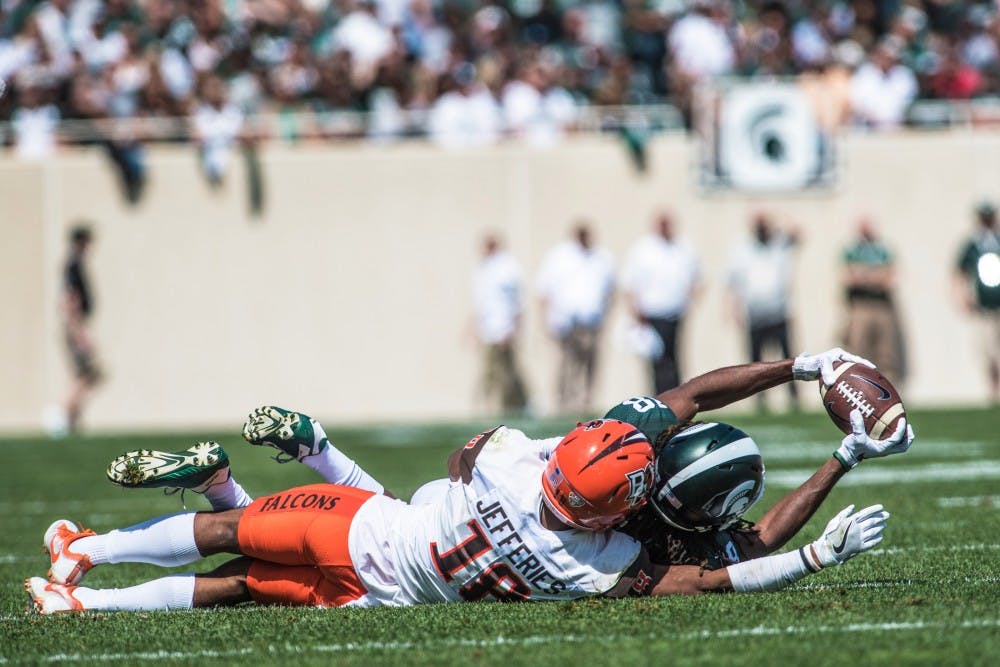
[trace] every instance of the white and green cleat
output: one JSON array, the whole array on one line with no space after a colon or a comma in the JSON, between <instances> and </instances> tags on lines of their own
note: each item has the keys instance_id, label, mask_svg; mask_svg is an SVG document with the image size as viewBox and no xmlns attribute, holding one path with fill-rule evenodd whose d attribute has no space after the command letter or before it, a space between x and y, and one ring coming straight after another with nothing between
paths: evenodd
<instances>
[{"instance_id":1,"label":"white and green cleat","mask_svg":"<svg viewBox=\"0 0 1000 667\"><path fill-rule=\"evenodd\" d=\"M187 449L175 452L166 452L154 450L138 450L125 453L113 460L106 471L110 482L128 488L160 488L189 490L201 494L212 485L225 481L230 475L228 455L218 443L210 441L198 443Z\"/></svg>"},{"instance_id":2,"label":"white and green cleat","mask_svg":"<svg viewBox=\"0 0 1000 667\"><path fill-rule=\"evenodd\" d=\"M258 446L268 445L283 452L274 458L282 464L292 460L300 461L304 458L321 452L329 443L327 436L319 423L304 414L272 406L263 406L251 412L243 428L243 436L250 444Z\"/></svg>"}]
</instances>

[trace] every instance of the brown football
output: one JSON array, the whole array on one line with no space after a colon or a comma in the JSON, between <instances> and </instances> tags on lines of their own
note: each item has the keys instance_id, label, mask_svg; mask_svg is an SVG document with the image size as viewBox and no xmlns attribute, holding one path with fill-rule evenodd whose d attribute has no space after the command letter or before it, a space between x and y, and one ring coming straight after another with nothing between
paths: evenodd
<instances>
[{"instance_id":1,"label":"brown football","mask_svg":"<svg viewBox=\"0 0 1000 667\"><path fill-rule=\"evenodd\" d=\"M851 433L850 412L855 408L862 411L867 432L874 440L890 436L894 431L899 420L905 417L905 410L899 394L890 382L878 371L862 364L851 362L835 362L834 367L836 378L834 385L827 387L820 378L820 393L827 412L836 426L845 433Z\"/></svg>"}]
</instances>

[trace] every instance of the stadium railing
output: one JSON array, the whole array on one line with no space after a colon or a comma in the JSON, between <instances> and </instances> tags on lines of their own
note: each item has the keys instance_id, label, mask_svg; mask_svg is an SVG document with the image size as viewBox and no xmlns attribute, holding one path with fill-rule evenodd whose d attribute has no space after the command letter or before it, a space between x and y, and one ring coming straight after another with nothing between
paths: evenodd
<instances>
[{"instance_id":1,"label":"stadium railing","mask_svg":"<svg viewBox=\"0 0 1000 667\"><path fill-rule=\"evenodd\" d=\"M244 137L264 140L273 139L368 140L385 141L427 137L427 111L404 111L397 117L400 123L390 131L380 130L373 114L353 111L333 111L323 112L303 111L292 113L257 113L246 117L242 133ZM163 116L84 119L64 119L58 124L57 135L63 143L80 144L108 141L178 142L191 140L194 136L192 117L168 117ZM683 116L677 108L668 104L657 105L581 107L577 119L567 131L586 134L614 133L626 130L650 133L685 130ZM12 123L3 121L0 125L0 139L9 144L13 136Z\"/></svg>"}]
</instances>

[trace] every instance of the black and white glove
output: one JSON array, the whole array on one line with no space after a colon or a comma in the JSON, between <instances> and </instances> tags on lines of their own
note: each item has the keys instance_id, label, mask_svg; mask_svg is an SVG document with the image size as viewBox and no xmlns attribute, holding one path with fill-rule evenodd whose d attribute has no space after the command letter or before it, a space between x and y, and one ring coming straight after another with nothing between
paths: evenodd
<instances>
[{"instance_id":1,"label":"black and white glove","mask_svg":"<svg viewBox=\"0 0 1000 667\"><path fill-rule=\"evenodd\" d=\"M863 459L876 458L907 452L915 437L912 427L908 425L905 419L901 419L893 434L886 438L881 440L872 439L866 431L862 413L857 409L853 409L850 414L852 433L844 437L840 446L833 455L847 470L854 469Z\"/></svg>"},{"instance_id":2,"label":"black and white glove","mask_svg":"<svg viewBox=\"0 0 1000 667\"><path fill-rule=\"evenodd\" d=\"M830 386L834 384L834 379L833 363L837 361L846 361L858 363L875 368L873 363L861 357L847 352L841 348L835 348L816 354L803 353L796 357L793 363L793 379L798 380L814 380L821 377L825 385Z\"/></svg>"},{"instance_id":3,"label":"black and white glove","mask_svg":"<svg viewBox=\"0 0 1000 667\"><path fill-rule=\"evenodd\" d=\"M853 503L841 511L829 522L820 538L802 550L814 570L841 564L860 553L869 550L882 541L887 518L891 515L883 509L881 504L871 506L852 514L854 507Z\"/></svg>"}]
</instances>

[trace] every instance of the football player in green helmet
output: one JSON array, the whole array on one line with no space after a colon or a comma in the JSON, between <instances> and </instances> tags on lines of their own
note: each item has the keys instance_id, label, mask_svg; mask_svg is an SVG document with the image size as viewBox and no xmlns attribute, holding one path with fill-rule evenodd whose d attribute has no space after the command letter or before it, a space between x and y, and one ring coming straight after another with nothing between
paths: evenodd
<instances>
[{"instance_id":1,"label":"football player in green helmet","mask_svg":"<svg viewBox=\"0 0 1000 667\"><path fill-rule=\"evenodd\" d=\"M726 529L736 523L750 507L760 499L764 490L764 464L759 448L752 438L743 431L729 424L712 422L692 425L677 431L658 452L654 474L654 485L649 499L650 505L659 518L671 526L683 530L701 532Z\"/></svg>"},{"instance_id":2,"label":"football player in green helmet","mask_svg":"<svg viewBox=\"0 0 1000 667\"><path fill-rule=\"evenodd\" d=\"M653 484L647 506L619 528L643 543L654 562L666 565L698 565L710 569L716 569L740 561L742 551L734 540L739 535L746 544L750 527L741 517L764 495L765 469L759 448L752 438L742 430L725 423L680 423L663 432L654 449L656 453Z\"/></svg>"},{"instance_id":3,"label":"football player in green helmet","mask_svg":"<svg viewBox=\"0 0 1000 667\"><path fill-rule=\"evenodd\" d=\"M656 574L654 594L691 594L710 591L776 590L820 568L845 562L848 557L830 557L838 545L843 550L848 534L857 548L851 555L865 551L880 541L886 514L879 505L853 513L853 505L835 516L819 540L795 552L767 558L793 538L817 510L835 484L851 469L832 456L805 483L785 496L754 525L741 518L763 494L765 471L759 448L748 434L728 424L691 422L698 413L722 407L792 380L815 380L830 374L835 361L869 362L838 348L814 355L804 353L793 359L718 368L654 397L631 397L608 411L607 416L634 424L653 441L656 460L654 483L648 504L618 528L643 544ZM859 460L906 452L913 440L912 427L902 427L885 440L872 440L860 419L853 419L853 432L844 438L840 448Z\"/></svg>"}]
</instances>

